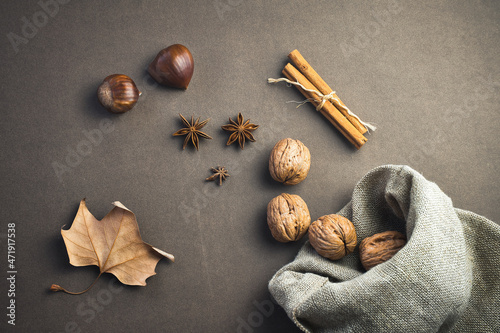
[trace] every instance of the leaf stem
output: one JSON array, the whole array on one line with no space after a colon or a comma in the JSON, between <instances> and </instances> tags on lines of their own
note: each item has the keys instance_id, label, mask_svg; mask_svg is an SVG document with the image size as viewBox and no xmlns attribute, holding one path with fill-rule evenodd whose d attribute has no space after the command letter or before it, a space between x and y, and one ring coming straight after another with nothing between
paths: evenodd
<instances>
[{"instance_id":1,"label":"leaf stem","mask_svg":"<svg viewBox=\"0 0 500 333\"><path fill-rule=\"evenodd\" d=\"M99 273L99 274L92 284L86 289L80 292L71 292L58 285L53 284L49 289L55 292L60 291L73 295L79 295L84 293L91 289L95 284L99 278L102 274L102 272Z\"/></svg>"}]
</instances>

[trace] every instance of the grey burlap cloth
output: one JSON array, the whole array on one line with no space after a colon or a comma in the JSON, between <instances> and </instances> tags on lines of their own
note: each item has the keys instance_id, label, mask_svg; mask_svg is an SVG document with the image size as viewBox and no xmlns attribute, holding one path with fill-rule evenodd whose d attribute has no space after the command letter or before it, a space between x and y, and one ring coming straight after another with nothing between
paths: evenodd
<instances>
[{"instance_id":1,"label":"grey burlap cloth","mask_svg":"<svg viewBox=\"0 0 500 333\"><path fill-rule=\"evenodd\" d=\"M409 167L389 165L376 168L363 177L355 187L351 201L339 213L352 221L356 228L358 243L364 238L383 231L394 230L406 233L409 242L391 259L365 272L360 263L357 250L337 262L319 256L307 241L294 260L278 271L269 283L270 292L299 328L306 332L500 332L500 227L491 221L474 213L454 208L450 199L437 186Z\"/></svg>"}]
</instances>

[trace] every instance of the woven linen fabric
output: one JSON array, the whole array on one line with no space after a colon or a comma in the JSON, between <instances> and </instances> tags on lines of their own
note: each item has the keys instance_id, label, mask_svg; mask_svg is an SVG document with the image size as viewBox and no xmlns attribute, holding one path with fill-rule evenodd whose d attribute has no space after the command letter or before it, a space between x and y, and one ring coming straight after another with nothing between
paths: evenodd
<instances>
[{"instance_id":1,"label":"woven linen fabric","mask_svg":"<svg viewBox=\"0 0 500 333\"><path fill-rule=\"evenodd\" d=\"M383 231L394 230L407 234L408 242L394 257L366 272L360 263L358 249L337 262L321 257L307 241L294 260L279 270L269 283L269 291L299 328L306 332L500 332L500 226L485 218L470 212L454 208L449 197L445 195L435 183L429 181L408 166L387 165L375 168L362 178L354 189L351 201L338 213L352 221L356 229L358 244L364 238Z\"/></svg>"}]
</instances>

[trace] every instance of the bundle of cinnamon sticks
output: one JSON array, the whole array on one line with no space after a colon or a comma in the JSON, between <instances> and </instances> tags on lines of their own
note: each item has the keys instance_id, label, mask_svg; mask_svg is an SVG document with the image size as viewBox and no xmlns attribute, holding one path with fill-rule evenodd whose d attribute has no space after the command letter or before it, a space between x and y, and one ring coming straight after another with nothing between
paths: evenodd
<instances>
[{"instance_id":1,"label":"bundle of cinnamon sticks","mask_svg":"<svg viewBox=\"0 0 500 333\"><path fill-rule=\"evenodd\" d=\"M294 50L288 56L292 63L288 63L284 68L282 72L289 81L297 82L301 86L295 85L298 90L317 108L321 106L318 111L334 125L357 149L360 149L368 140L362 135L367 132L367 128L362 124L358 117L353 114L338 97L328 85L307 62L298 50Z\"/></svg>"}]
</instances>

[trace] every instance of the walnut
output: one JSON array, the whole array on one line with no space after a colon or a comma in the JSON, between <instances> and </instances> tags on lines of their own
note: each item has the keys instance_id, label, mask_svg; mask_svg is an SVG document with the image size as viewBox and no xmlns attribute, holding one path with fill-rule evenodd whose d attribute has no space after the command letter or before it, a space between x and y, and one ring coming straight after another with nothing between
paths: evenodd
<instances>
[{"instance_id":1,"label":"walnut","mask_svg":"<svg viewBox=\"0 0 500 333\"><path fill-rule=\"evenodd\" d=\"M282 193L282 194L272 199L267 206L267 222L273 236L277 241L284 242L295 241L301 238L308 230L311 220L307 205L301 197L297 195Z\"/></svg>"},{"instance_id":2,"label":"walnut","mask_svg":"<svg viewBox=\"0 0 500 333\"><path fill-rule=\"evenodd\" d=\"M299 183L306 178L310 168L310 162L311 158L309 150L301 141L288 138L279 141L274 147L270 155L269 164L269 170L273 179L286 185L294 185Z\"/></svg>"},{"instance_id":3,"label":"walnut","mask_svg":"<svg viewBox=\"0 0 500 333\"><path fill-rule=\"evenodd\" d=\"M364 268L368 270L375 266L388 260L394 256L406 243L406 236L396 231L385 231L387 232L378 233L370 237L363 239L359 247L359 251L361 262Z\"/></svg>"},{"instance_id":4,"label":"walnut","mask_svg":"<svg viewBox=\"0 0 500 333\"><path fill-rule=\"evenodd\" d=\"M337 260L354 251L357 243L357 238L354 226L350 220L342 216L334 214L330 214L321 217L312 223L309 229L309 240L314 249L322 256L332 260Z\"/></svg>"}]
</instances>

